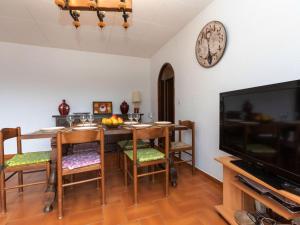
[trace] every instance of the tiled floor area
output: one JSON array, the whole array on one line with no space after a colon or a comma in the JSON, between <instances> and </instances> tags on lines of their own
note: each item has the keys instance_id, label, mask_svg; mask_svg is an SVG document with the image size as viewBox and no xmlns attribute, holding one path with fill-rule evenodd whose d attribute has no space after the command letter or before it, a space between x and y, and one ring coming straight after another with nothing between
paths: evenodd
<instances>
[{"instance_id":1,"label":"tiled floor area","mask_svg":"<svg viewBox=\"0 0 300 225\"><path fill-rule=\"evenodd\" d=\"M8 193L8 213L5 215L0 215L0 225L63 225L226 225L224 221L215 211L213 206L221 203L221 185L209 179L198 171L193 177L188 166L184 165L179 166L179 182L176 188L170 187L170 194L168 198L164 198L163 177L157 176L154 184L147 178L141 179L139 184L139 203L137 206L133 205L132 186L124 187L123 182L123 175L116 166L114 154L106 158L108 159L106 172L107 178L107 206L102 206L100 202L100 193L96 188L96 183L84 184L65 189L64 208L64 217L61 221L57 219L57 213L56 209L52 212L48 214L43 213L43 206L45 186L38 186L26 188L23 194L18 194L15 190ZM41 179L45 176L43 172L37 174L25 175L25 179L36 180Z\"/></svg>"}]
</instances>

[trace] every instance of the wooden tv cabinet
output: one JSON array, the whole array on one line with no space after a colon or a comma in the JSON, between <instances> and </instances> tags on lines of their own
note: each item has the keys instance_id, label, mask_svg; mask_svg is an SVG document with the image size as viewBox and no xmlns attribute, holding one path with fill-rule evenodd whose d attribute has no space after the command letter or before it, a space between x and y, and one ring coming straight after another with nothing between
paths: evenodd
<instances>
[{"instance_id":1,"label":"wooden tv cabinet","mask_svg":"<svg viewBox=\"0 0 300 225\"><path fill-rule=\"evenodd\" d=\"M271 209L278 214L288 220L300 217L300 214L294 214L290 212L277 203L270 199L264 196L259 194L236 179L236 175L240 174L277 193L295 202L300 204L300 196L293 194L283 190L278 190L252 175L240 168L231 163L232 160L239 159L238 158L231 156L221 157L215 159L223 165L223 204L221 205L215 206L215 208L220 215L231 225L238 225L235 221L234 214L237 210L241 210L254 211L254 200L257 200L262 203L267 207Z\"/></svg>"}]
</instances>

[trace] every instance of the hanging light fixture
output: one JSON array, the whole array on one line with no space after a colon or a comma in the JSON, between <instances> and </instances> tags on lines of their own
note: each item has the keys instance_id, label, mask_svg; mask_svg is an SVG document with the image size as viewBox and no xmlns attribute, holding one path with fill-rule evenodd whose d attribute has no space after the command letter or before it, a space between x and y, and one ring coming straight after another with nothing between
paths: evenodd
<instances>
[{"instance_id":1,"label":"hanging light fixture","mask_svg":"<svg viewBox=\"0 0 300 225\"><path fill-rule=\"evenodd\" d=\"M102 30L106 25L104 20L105 16L105 12L113 12L120 13L124 21L122 25L126 30L130 26L128 21L129 15L132 11L132 0L54 0L56 5L63 10L68 10L73 20L73 24L76 28L76 29L80 27L80 23L79 19L81 11L86 11L95 12L99 20L98 25Z\"/></svg>"}]
</instances>

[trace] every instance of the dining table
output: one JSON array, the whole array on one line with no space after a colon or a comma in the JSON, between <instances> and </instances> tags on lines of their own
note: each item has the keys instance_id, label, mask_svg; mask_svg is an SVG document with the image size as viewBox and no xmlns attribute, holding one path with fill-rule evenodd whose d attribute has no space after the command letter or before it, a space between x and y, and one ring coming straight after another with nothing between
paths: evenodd
<instances>
[{"instance_id":1,"label":"dining table","mask_svg":"<svg viewBox=\"0 0 300 225\"><path fill-rule=\"evenodd\" d=\"M69 127L68 128L64 128L60 130L56 129L46 131L42 129L29 133L21 135L21 139L25 140L32 139L51 139L51 151L50 174L45 194L44 212L47 213L53 211L53 206L55 202L56 196L56 183L57 179L56 162L56 136L59 131L69 132L74 129ZM127 135L132 133L132 126L120 126L116 128L104 128L104 136L121 135ZM173 187L176 187L177 183L177 171L172 160L170 156L170 181ZM163 125L169 127L173 130L185 130L186 128L185 126L173 124ZM154 127L158 125L153 124ZM99 128L103 126L99 125Z\"/></svg>"}]
</instances>

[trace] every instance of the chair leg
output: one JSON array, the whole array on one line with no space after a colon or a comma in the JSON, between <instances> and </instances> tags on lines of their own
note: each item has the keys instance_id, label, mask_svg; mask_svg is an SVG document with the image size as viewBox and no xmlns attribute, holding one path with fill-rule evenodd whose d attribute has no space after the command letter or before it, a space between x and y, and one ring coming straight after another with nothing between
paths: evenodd
<instances>
[{"instance_id":1,"label":"chair leg","mask_svg":"<svg viewBox=\"0 0 300 225\"><path fill-rule=\"evenodd\" d=\"M1 171L0 174L0 193L1 209L2 213L6 213L7 210L6 205L6 198L5 183L5 175L4 171Z\"/></svg>"},{"instance_id":2,"label":"chair leg","mask_svg":"<svg viewBox=\"0 0 300 225\"><path fill-rule=\"evenodd\" d=\"M195 151L193 148L192 153L192 175L196 174L195 173Z\"/></svg>"},{"instance_id":3,"label":"chair leg","mask_svg":"<svg viewBox=\"0 0 300 225\"><path fill-rule=\"evenodd\" d=\"M73 183L74 181L74 176L76 175L72 174L70 176L70 182ZM74 188L73 184L71 187L70 185L70 189L74 189Z\"/></svg>"},{"instance_id":4,"label":"chair leg","mask_svg":"<svg viewBox=\"0 0 300 225\"><path fill-rule=\"evenodd\" d=\"M127 158L127 157L124 153L123 158L124 156L124 181L126 188L128 185L128 173L127 175L128 171Z\"/></svg>"},{"instance_id":5,"label":"chair leg","mask_svg":"<svg viewBox=\"0 0 300 225\"><path fill-rule=\"evenodd\" d=\"M62 219L63 217L63 192L62 181L62 177L58 176L57 179L58 184L57 185L57 193L58 209L58 219Z\"/></svg>"},{"instance_id":6,"label":"chair leg","mask_svg":"<svg viewBox=\"0 0 300 225\"><path fill-rule=\"evenodd\" d=\"M137 204L138 200L137 196L138 192L138 184L137 169L137 165L135 165L133 166L134 174L134 203Z\"/></svg>"},{"instance_id":7,"label":"chair leg","mask_svg":"<svg viewBox=\"0 0 300 225\"><path fill-rule=\"evenodd\" d=\"M18 171L18 184L19 186L23 185L23 171ZM23 192L24 188L23 190L23 187L22 187L18 188L19 193L20 192Z\"/></svg>"},{"instance_id":8,"label":"chair leg","mask_svg":"<svg viewBox=\"0 0 300 225\"><path fill-rule=\"evenodd\" d=\"M51 166L50 161L48 164L47 162L46 171L46 184L50 183L49 182L50 176Z\"/></svg>"},{"instance_id":9,"label":"chair leg","mask_svg":"<svg viewBox=\"0 0 300 225\"><path fill-rule=\"evenodd\" d=\"M117 159L120 170L121 168L121 156L120 149L117 149Z\"/></svg>"},{"instance_id":10,"label":"chair leg","mask_svg":"<svg viewBox=\"0 0 300 225\"><path fill-rule=\"evenodd\" d=\"M102 192L102 204L105 205L106 203L106 199L105 184L105 177L104 172L105 171L101 170L102 180L101 178Z\"/></svg>"},{"instance_id":11,"label":"chair leg","mask_svg":"<svg viewBox=\"0 0 300 225\"><path fill-rule=\"evenodd\" d=\"M103 181L100 180L95 181L97 182L96 188L97 188L98 191L100 188L101 183L99 183ZM101 176L101 171L98 172L97 170L96 175L97 177L101 177L102 175Z\"/></svg>"},{"instance_id":12,"label":"chair leg","mask_svg":"<svg viewBox=\"0 0 300 225\"><path fill-rule=\"evenodd\" d=\"M166 163L166 175L165 180L166 178L165 194L167 198L169 194L169 160L167 160Z\"/></svg>"},{"instance_id":13,"label":"chair leg","mask_svg":"<svg viewBox=\"0 0 300 225\"><path fill-rule=\"evenodd\" d=\"M151 177L152 177L152 182L154 185L155 180L155 176L153 173ZM151 168L152 172L156 171L155 170L155 165L152 165Z\"/></svg>"},{"instance_id":14,"label":"chair leg","mask_svg":"<svg viewBox=\"0 0 300 225\"><path fill-rule=\"evenodd\" d=\"M120 158L119 163L120 161L120 167L121 171L124 171L124 161L123 157L124 159L124 155L121 151L120 153Z\"/></svg>"}]
</instances>

